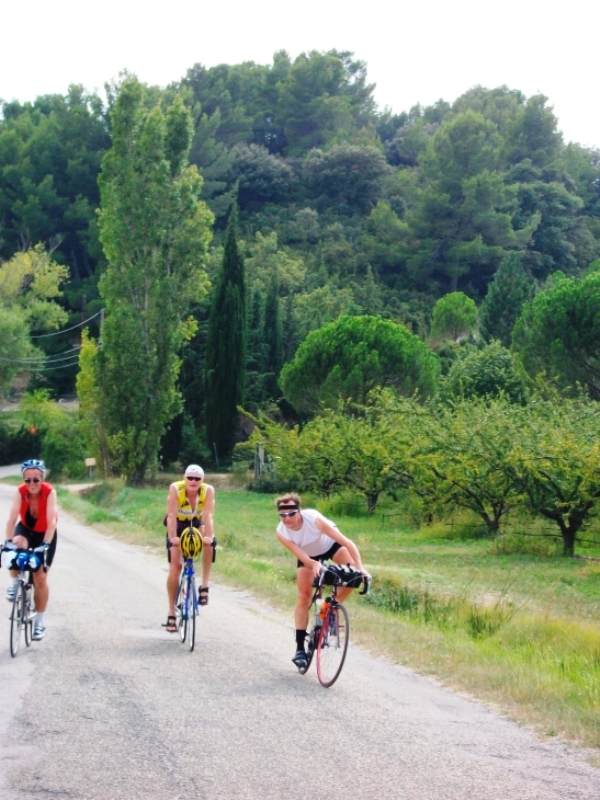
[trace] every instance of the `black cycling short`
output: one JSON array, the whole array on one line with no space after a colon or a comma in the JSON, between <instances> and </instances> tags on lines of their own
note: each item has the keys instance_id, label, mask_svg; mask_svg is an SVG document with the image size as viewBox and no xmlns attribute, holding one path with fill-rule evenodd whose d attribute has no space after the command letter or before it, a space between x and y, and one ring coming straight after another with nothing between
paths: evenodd
<instances>
[{"instance_id":1,"label":"black cycling short","mask_svg":"<svg viewBox=\"0 0 600 800\"><path fill-rule=\"evenodd\" d=\"M335 554L343 546L338 543L334 542L327 552L321 555L315 556L310 556L315 560L323 562L332 559ZM305 567L304 563L297 559L297 568Z\"/></svg>"},{"instance_id":2,"label":"black cycling short","mask_svg":"<svg viewBox=\"0 0 600 800\"><path fill-rule=\"evenodd\" d=\"M44 541L45 533L39 533L32 530L19 522L16 526L14 536L24 536L27 540L29 548L33 549L42 545ZM50 544L46 557L46 566L50 567L53 561L57 544L57 531L55 531L54 536Z\"/></svg>"}]
</instances>

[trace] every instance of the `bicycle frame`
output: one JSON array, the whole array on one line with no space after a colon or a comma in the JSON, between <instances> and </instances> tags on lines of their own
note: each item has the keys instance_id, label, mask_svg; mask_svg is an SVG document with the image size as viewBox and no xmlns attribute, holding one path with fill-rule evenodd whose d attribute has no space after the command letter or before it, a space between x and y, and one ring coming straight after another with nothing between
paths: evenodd
<instances>
[{"instance_id":1,"label":"bicycle frame","mask_svg":"<svg viewBox=\"0 0 600 800\"><path fill-rule=\"evenodd\" d=\"M308 635L307 652L308 658L306 667L299 670L303 674L307 672L316 651L317 655L317 672L320 683L327 688L331 686L339 676L345 659L348 644L349 632L349 620L347 611L337 597L338 591L345 586L341 579L332 584L324 584L328 572L335 574L335 570L325 565L314 582L314 592L309 606L309 610L315 605L315 622ZM325 652L336 653L337 664L334 669L329 668L325 670ZM363 576L362 581L364 588L359 594L364 595L368 593L370 586L370 578ZM324 600L327 605L325 613L321 612L323 604L318 600ZM323 598L325 588L329 589L331 593L329 597Z\"/></svg>"}]
</instances>

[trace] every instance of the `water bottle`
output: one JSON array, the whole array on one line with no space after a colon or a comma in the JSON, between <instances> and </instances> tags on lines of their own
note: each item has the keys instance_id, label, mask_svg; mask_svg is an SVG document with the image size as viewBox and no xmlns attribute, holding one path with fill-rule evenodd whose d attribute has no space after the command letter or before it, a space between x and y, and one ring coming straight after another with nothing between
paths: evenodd
<instances>
[{"instance_id":1,"label":"water bottle","mask_svg":"<svg viewBox=\"0 0 600 800\"><path fill-rule=\"evenodd\" d=\"M322 610L324 599L322 598L317 598L315 602L316 608L316 614L315 623L316 627L320 627L323 622Z\"/></svg>"}]
</instances>

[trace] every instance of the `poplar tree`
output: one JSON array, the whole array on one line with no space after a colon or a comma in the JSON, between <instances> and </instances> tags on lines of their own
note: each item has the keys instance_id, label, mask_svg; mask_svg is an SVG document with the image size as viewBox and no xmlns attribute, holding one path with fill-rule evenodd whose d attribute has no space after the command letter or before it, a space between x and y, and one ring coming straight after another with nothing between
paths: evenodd
<instances>
[{"instance_id":1,"label":"poplar tree","mask_svg":"<svg viewBox=\"0 0 600 800\"><path fill-rule=\"evenodd\" d=\"M122 82L112 113L112 147L102 161L101 187L100 237L109 265L99 284L107 318L102 328L101 345L86 367L93 371L91 392L96 396L97 428L103 432L108 471L124 475L129 483L137 484L156 468L161 437L168 422L180 411L181 401L177 386L181 346L195 331L195 324L187 318L191 303L207 293L207 280L204 267L213 216L199 199L203 180L187 162L192 134L191 116L179 98L165 112L158 106L151 108L147 89L133 77Z\"/></svg>"},{"instance_id":2,"label":"poplar tree","mask_svg":"<svg viewBox=\"0 0 600 800\"><path fill-rule=\"evenodd\" d=\"M239 425L238 407L243 403L247 340L247 316L244 260L237 243L237 208L235 203L231 211L225 236L222 269L220 273L211 307L208 326L206 352L206 402L205 415L207 444L215 456L216 461L227 461L233 452Z\"/></svg>"}]
</instances>

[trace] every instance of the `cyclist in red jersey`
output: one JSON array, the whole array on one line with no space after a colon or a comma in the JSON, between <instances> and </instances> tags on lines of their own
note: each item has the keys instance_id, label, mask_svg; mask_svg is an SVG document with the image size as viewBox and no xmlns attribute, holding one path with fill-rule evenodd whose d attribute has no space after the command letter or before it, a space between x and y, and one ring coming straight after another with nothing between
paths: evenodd
<instances>
[{"instance_id":1,"label":"cyclist in red jersey","mask_svg":"<svg viewBox=\"0 0 600 800\"><path fill-rule=\"evenodd\" d=\"M22 464L23 484L18 487L14 495L6 527L6 545L10 548L33 548L41 557L45 554L47 568L52 564L57 544L57 528L58 516L56 492L52 486L44 481L45 473L45 462L35 459L29 459ZM32 640L42 640L45 632L44 616L48 602L49 592L47 580L47 572L40 568L33 575L36 612ZM12 602L16 589L18 572L11 570L12 581L6 592L7 599Z\"/></svg>"}]
</instances>

